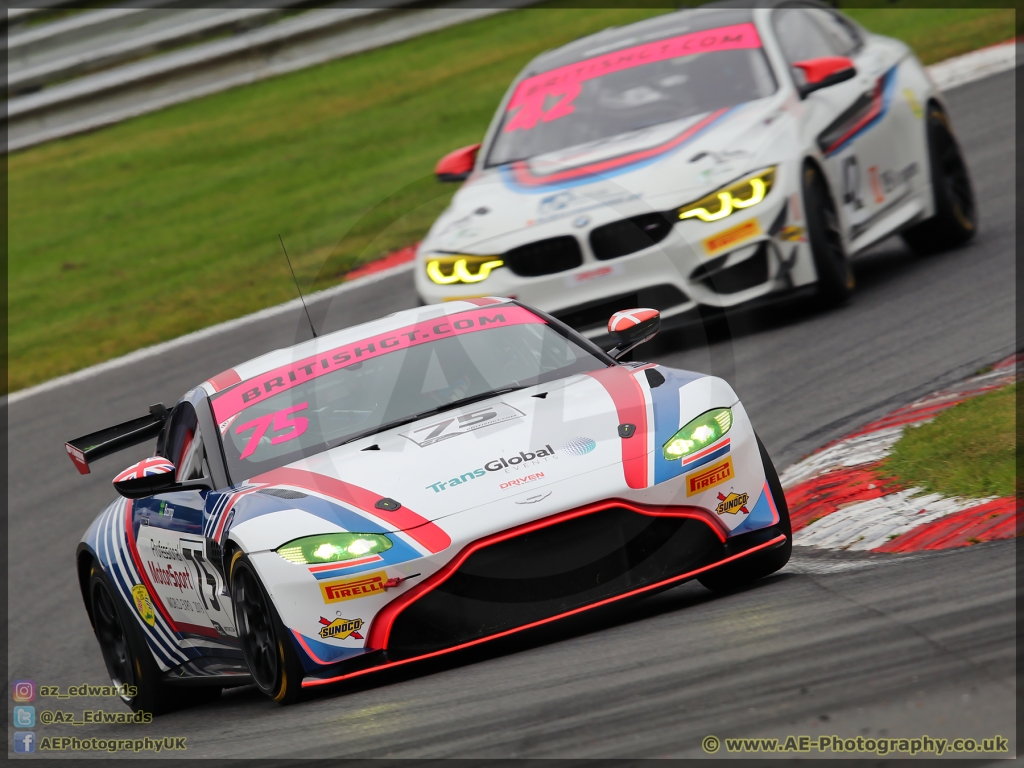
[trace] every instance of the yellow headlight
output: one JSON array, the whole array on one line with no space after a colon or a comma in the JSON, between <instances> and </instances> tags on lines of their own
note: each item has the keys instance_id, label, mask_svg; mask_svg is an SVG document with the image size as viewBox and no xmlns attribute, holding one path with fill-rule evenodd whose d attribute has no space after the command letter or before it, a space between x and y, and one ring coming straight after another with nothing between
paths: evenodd
<instances>
[{"instance_id":1,"label":"yellow headlight","mask_svg":"<svg viewBox=\"0 0 1024 768\"><path fill-rule=\"evenodd\" d=\"M775 167L771 167L732 183L726 187L678 209L679 219L697 218L705 222L719 221L736 211L751 207L762 201L769 192L774 181Z\"/></svg>"},{"instance_id":2,"label":"yellow headlight","mask_svg":"<svg viewBox=\"0 0 1024 768\"><path fill-rule=\"evenodd\" d=\"M493 269L501 267L504 263L501 259L491 256L445 255L428 259L426 266L427 275L433 282L443 285L458 283L476 283L485 280Z\"/></svg>"}]
</instances>

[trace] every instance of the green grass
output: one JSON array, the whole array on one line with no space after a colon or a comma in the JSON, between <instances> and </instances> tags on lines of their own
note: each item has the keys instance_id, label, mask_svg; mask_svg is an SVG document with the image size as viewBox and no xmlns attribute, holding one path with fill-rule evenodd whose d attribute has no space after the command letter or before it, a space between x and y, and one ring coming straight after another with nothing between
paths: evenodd
<instances>
[{"instance_id":1,"label":"green grass","mask_svg":"<svg viewBox=\"0 0 1024 768\"><path fill-rule=\"evenodd\" d=\"M967 401L942 412L934 421L906 430L881 468L883 474L897 480L907 487L914 486L949 496L972 497L996 496L1009 497L1016 493L1016 385L1008 387Z\"/></svg>"},{"instance_id":2,"label":"green grass","mask_svg":"<svg viewBox=\"0 0 1024 768\"><path fill-rule=\"evenodd\" d=\"M505 88L522 66L537 53L611 25L623 25L664 11L660 9L534 9L503 14L171 108L101 130L16 153L8 158L8 389L13 390L293 298L294 290L276 239L282 233L305 291L336 284L354 266L419 239L456 190L432 179L435 160L454 148L479 141ZM971 9L933 12L862 10L852 12L873 30L911 39L922 58L932 60L932 40L946 53L997 42L1013 35L1013 12Z\"/></svg>"}]
</instances>

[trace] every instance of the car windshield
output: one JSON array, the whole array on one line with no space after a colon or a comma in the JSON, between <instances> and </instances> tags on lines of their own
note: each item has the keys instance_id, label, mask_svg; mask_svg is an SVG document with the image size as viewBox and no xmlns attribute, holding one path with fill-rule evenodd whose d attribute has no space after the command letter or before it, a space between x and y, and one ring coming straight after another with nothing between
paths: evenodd
<instances>
[{"instance_id":1,"label":"car windshield","mask_svg":"<svg viewBox=\"0 0 1024 768\"><path fill-rule=\"evenodd\" d=\"M500 165L585 144L628 135L639 130L700 115L771 95L777 88L754 24L744 23L693 32L606 53L523 79L513 93L488 155L487 166Z\"/></svg>"},{"instance_id":2,"label":"car windshield","mask_svg":"<svg viewBox=\"0 0 1024 768\"><path fill-rule=\"evenodd\" d=\"M544 319L517 305L505 304L462 312L418 323L317 354L239 383L211 398L231 475L237 482L343 443L496 394L606 367L607 362L549 326ZM440 436L416 435L408 438L420 444Z\"/></svg>"}]
</instances>

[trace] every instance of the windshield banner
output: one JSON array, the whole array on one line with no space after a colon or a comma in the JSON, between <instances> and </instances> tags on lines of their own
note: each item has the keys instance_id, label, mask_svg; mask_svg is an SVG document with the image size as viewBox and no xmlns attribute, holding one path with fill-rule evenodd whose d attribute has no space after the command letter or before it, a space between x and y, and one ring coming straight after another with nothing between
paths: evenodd
<instances>
[{"instance_id":1,"label":"windshield banner","mask_svg":"<svg viewBox=\"0 0 1024 768\"><path fill-rule=\"evenodd\" d=\"M548 122L571 114L574 109L572 102L580 93L583 82L627 69L670 59L707 52L738 49L761 48L761 42L755 27L751 22L697 32L640 45L601 55L530 77L520 83L510 101L507 111L519 110L505 126L504 132L533 129L539 120ZM554 97L558 99L545 110L545 104Z\"/></svg>"},{"instance_id":2,"label":"windshield banner","mask_svg":"<svg viewBox=\"0 0 1024 768\"><path fill-rule=\"evenodd\" d=\"M505 326L525 324L545 324L544 320L518 305L505 305L463 312L418 323L344 345L275 369L242 382L215 397L213 407L217 422L221 423L252 406L265 401L281 392L295 387L342 368L385 354L441 339Z\"/></svg>"}]
</instances>

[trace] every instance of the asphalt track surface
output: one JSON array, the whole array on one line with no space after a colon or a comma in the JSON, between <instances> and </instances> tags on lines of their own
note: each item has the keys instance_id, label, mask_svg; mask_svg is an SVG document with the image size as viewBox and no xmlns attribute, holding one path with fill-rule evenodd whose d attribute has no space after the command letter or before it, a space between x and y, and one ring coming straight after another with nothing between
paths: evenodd
<instances>
[{"instance_id":1,"label":"asphalt track surface","mask_svg":"<svg viewBox=\"0 0 1024 768\"><path fill-rule=\"evenodd\" d=\"M650 598L451 657L364 678L357 688L328 691L298 706L283 709L247 687L226 693L215 703L170 714L147 726L37 727L37 736L187 736L187 757L610 757L700 756L703 736L742 737L789 735L1007 737L1015 755L1015 543L998 542L945 553L887 556L798 551L786 569L740 593L718 597L693 582ZM926 259L913 257L894 239L856 260L859 289L849 305L823 314L792 307L728 317L698 332L668 337L644 358L723 375L732 382L780 469L849 429L1015 351L1014 74L1011 70L948 93L952 117L968 158L981 208L980 236L967 248ZM40 685L104 684L107 677L79 595L72 555L84 529L111 497L110 477L136 458L123 454L98 462L92 475L80 478L63 452L64 440L139 414L158 399L171 404L185 389L233 364L305 336L298 314L232 331L149 361L16 402L9 410L9 680L32 678ZM343 295L330 306L314 306L314 320L332 329L415 304L408 272ZM101 705L94 699L60 704L75 711Z\"/></svg>"}]
</instances>

